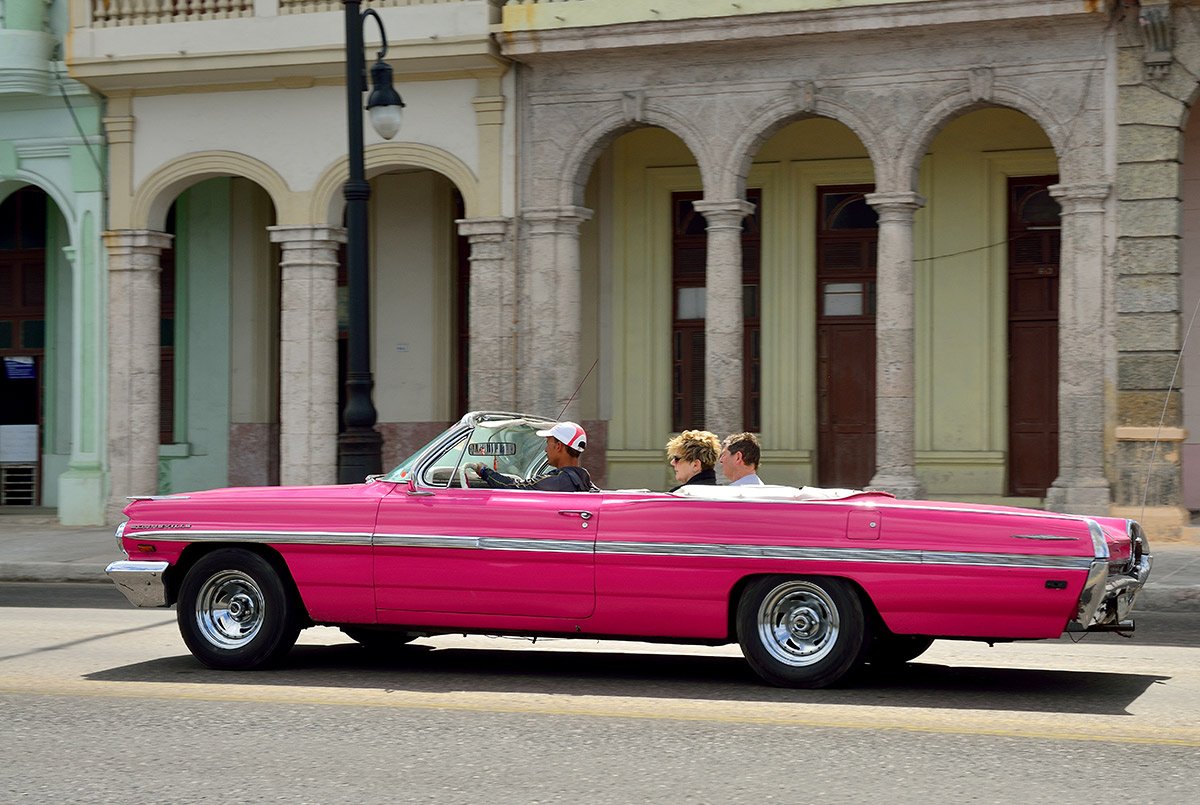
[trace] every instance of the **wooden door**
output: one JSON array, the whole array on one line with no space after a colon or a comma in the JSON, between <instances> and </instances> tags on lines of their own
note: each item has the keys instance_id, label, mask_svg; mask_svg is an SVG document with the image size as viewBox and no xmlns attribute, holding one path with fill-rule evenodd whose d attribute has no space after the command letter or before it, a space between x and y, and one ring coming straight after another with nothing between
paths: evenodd
<instances>
[{"instance_id":1,"label":"wooden door","mask_svg":"<svg viewBox=\"0 0 1200 805\"><path fill-rule=\"evenodd\" d=\"M1009 211L1008 308L1008 491L1009 495L1044 497L1058 470L1058 301L1060 242L1059 204L1049 195L1048 186L1057 182L1057 176L1010 178L1008 185Z\"/></svg>"},{"instance_id":2,"label":"wooden door","mask_svg":"<svg viewBox=\"0 0 1200 805\"><path fill-rule=\"evenodd\" d=\"M865 202L865 194L874 190L870 185L818 187L817 259L818 439L817 481L822 486L859 488L868 484L875 471L875 415L876 371L875 316L877 242L877 213Z\"/></svg>"}]
</instances>

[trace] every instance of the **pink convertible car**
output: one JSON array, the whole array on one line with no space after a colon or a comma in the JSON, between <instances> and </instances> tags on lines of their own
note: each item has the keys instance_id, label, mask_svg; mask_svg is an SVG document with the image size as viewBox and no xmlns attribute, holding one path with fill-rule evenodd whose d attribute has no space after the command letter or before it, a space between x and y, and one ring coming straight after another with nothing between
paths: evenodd
<instances>
[{"instance_id":1,"label":"pink convertible car","mask_svg":"<svg viewBox=\"0 0 1200 805\"><path fill-rule=\"evenodd\" d=\"M686 487L675 493L622 490L566 493L477 488L462 465L482 460L507 473L530 477L545 469L543 418L505 413L471 413L390 473L355 486L238 488L134 499L117 534L126 559L112 563L107 572L135 606L177 606L178 626L189 649L205 666L248 670L280 662L307 625L333 625L367 646L396 645L428 634L461 633L608 638L717 645L738 641L752 669L771 684L818 688L834 683L861 664L906 663L941 638L995 642L1056 637L1065 632L1131 631L1130 609L1152 565L1146 538L1137 522L992 506L898 500L884 493L791 487Z\"/></svg>"}]
</instances>

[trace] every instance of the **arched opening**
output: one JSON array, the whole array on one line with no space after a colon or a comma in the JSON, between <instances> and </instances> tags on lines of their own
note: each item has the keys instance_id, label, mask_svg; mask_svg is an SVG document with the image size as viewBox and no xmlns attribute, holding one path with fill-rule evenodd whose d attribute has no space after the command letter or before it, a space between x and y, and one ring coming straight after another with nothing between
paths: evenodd
<instances>
[{"instance_id":1,"label":"arched opening","mask_svg":"<svg viewBox=\"0 0 1200 805\"><path fill-rule=\"evenodd\" d=\"M255 182L240 177L217 177L198 182L180 193L168 209L165 228L175 239L160 257L161 328L160 333L160 491L167 492L230 485L266 485L279 483L279 398L280 284L278 247L269 241L267 229L275 223L275 209L267 192Z\"/></svg>"},{"instance_id":2,"label":"arched opening","mask_svg":"<svg viewBox=\"0 0 1200 805\"><path fill-rule=\"evenodd\" d=\"M386 467L397 463L467 412L469 245L458 233L456 220L465 217L463 196L452 181L437 171L415 168L376 170L371 174L370 234L372 365L378 428L384 437L382 463ZM345 403L347 311L346 259L342 248L338 283L339 377L338 382L339 418Z\"/></svg>"},{"instance_id":3,"label":"arched opening","mask_svg":"<svg viewBox=\"0 0 1200 805\"><path fill-rule=\"evenodd\" d=\"M1059 206L1047 189L1058 181L1058 162L1048 137L1034 119L1006 107L973 110L947 123L933 139L921 164L919 190L928 203L918 215L915 233L917 462L920 477L930 497L1002 498L1038 506L1058 471L1058 295L1060 239Z\"/></svg>"},{"instance_id":4,"label":"arched opening","mask_svg":"<svg viewBox=\"0 0 1200 805\"><path fill-rule=\"evenodd\" d=\"M582 204L594 213L580 228L581 307L579 366L566 368L576 374L573 407L589 434L588 467L596 483L619 488L666 488L671 478L661 450L673 430L704 427L705 222L691 204L704 196L703 178L695 157L680 137L660 127L641 127L615 137L599 154L589 173Z\"/></svg>"},{"instance_id":5,"label":"arched opening","mask_svg":"<svg viewBox=\"0 0 1200 805\"><path fill-rule=\"evenodd\" d=\"M866 485L875 471L875 325L876 215L864 198L874 190L874 170L863 142L847 125L819 116L786 124L761 144L746 178L747 188L760 188L763 237L762 300L763 399L762 436L770 463L770 482L855 487Z\"/></svg>"},{"instance_id":6,"label":"arched opening","mask_svg":"<svg viewBox=\"0 0 1200 805\"><path fill-rule=\"evenodd\" d=\"M28 184L7 195L0 203L0 506L31 507L54 504L57 477L65 467L71 451L71 267L63 249L71 244L67 222L47 192Z\"/></svg>"}]
</instances>

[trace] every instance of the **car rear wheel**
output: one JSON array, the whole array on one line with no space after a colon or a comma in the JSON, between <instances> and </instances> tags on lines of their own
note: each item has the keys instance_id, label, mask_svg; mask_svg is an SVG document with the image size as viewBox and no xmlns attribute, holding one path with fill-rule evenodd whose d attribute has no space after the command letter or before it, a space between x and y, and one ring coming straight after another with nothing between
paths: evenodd
<instances>
[{"instance_id":1,"label":"car rear wheel","mask_svg":"<svg viewBox=\"0 0 1200 805\"><path fill-rule=\"evenodd\" d=\"M756 580L747 587L739 602L737 617L738 638L747 661L755 672L767 682L784 687L819 688L834 684L863 661L869 640L869 624L860 597L850 583L837 578L772 576Z\"/></svg>"},{"instance_id":2,"label":"car rear wheel","mask_svg":"<svg viewBox=\"0 0 1200 805\"><path fill-rule=\"evenodd\" d=\"M276 664L292 648L300 631L287 587L274 567L263 557L253 552L237 549L221 549L203 557L189 570L182 583L177 608L177 620L184 642L195 657L210 668L233 670L251 670Z\"/></svg>"}]
</instances>

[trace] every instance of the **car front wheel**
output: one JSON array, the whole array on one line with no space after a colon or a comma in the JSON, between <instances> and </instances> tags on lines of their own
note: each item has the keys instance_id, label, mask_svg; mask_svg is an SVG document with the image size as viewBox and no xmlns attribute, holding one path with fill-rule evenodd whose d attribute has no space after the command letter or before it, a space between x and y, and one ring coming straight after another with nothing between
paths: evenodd
<instances>
[{"instance_id":1,"label":"car front wheel","mask_svg":"<svg viewBox=\"0 0 1200 805\"><path fill-rule=\"evenodd\" d=\"M740 645L752 669L767 682L780 686L802 688L821 688L835 683L862 662L869 642L869 624L860 597L849 582L838 578L772 576L756 580L747 587L739 602L737 614L737 630Z\"/></svg>"},{"instance_id":2,"label":"car front wheel","mask_svg":"<svg viewBox=\"0 0 1200 805\"><path fill-rule=\"evenodd\" d=\"M248 670L270 666L282 659L295 643L299 630L288 591L278 572L265 558L253 552L237 549L221 549L203 557L189 570L182 583L177 608L177 621L184 641L194 656L211 669Z\"/></svg>"}]
</instances>

